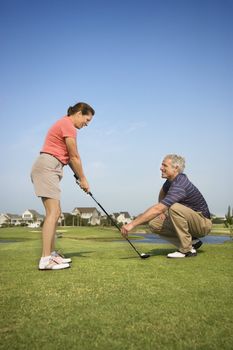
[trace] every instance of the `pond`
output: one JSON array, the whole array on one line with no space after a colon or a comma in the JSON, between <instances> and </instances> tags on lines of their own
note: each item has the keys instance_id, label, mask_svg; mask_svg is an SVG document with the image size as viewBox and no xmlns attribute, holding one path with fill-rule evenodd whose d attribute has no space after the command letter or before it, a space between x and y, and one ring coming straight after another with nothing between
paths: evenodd
<instances>
[{"instance_id":1,"label":"pond","mask_svg":"<svg viewBox=\"0 0 233 350\"><path fill-rule=\"evenodd\" d=\"M14 243L21 242L23 241L15 240L7 240L3 239L5 240L0 240L0 244L10 243Z\"/></svg>"},{"instance_id":2,"label":"pond","mask_svg":"<svg viewBox=\"0 0 233 350\"><path fill-rule=\"evenodd\" d=\"M134 242L147 243L161 244L168 243L167 241L161 238L157 235L153 234L149 234L137 233L137 234L129 236L131 237L130 240ZM212 244L221 244L232 239L231 238L230 236L223 236L207 235L206 237L200 238L203 243ZM134 236L137 237L142 237L142 239L133 239Z\"/></svg>"},{"instance_id":3,"label":"pond","mask_svg":"<svg viewBox=\"0 0 233 350\"><path fill-rule=\"evenodd\" d=\"M130 241L135 242L142 243L146 243L161 244L168 243L167 241L161 238L158 235L154 234L136 233L130 235ZM229 236L223 236L209 235L202 238L200 238L203 243L212 244L220 244L233 239ZM21 242L26 241L24 240L13 240L0 239L0 244L20 243ZM125 242L125 240L118 238L120 239L115 242ZM101 237L100 241L104 241L106 240L102 238ZM111 240L112 239L107 239L106 241L110 242ZM100 239L96 238L95 240L97 241ZM137 238L140 237L142 238Z\"/></svg>"}]
</instances>

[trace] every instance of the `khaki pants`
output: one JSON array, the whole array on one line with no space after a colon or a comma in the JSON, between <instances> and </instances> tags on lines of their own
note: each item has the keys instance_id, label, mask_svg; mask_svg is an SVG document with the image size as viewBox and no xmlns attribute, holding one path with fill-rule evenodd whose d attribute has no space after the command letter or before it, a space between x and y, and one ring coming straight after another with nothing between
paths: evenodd
<instances>
[{"instance_id":1,"label":"khaki pants","mask_svg":"<svg viewBox=\"0 0 233 350\"><path fill-rule=\"evenodd\" d=\"M181 253L186 253L192 249L192 237L202 237L206 235L211 231L212 225L211 220L206 218L199 212L197 212L185 206L178 203L174 203L165 214L157 217L149 222L149 225L152 231L162 236L162 238L167 240L178 248Z\"/></svg>"}]
</instances>

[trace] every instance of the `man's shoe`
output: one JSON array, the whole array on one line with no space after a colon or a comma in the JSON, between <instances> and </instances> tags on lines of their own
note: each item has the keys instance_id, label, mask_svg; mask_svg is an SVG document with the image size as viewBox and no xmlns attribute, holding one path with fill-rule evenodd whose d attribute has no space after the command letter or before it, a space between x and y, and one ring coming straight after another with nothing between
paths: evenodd
<instances>
[{"instance_id":1,"label":"man's shoe","mask_svg":"<svg viewBox=\"0 0 233 350\"><path fill-rule=\"evenodd\" d=\"M58 261L59 259L59 263L70 263L72 262L71 258L65 258L65 256L59 252L57 251L55 251L51 253L51 256L54 257L59 258Z\"/></svg>"},{"instance_id":2,"label":"man's shoe","mask_svg":"<svg viewBox=\"0 0 233 350\"><path fill-rule=\"evenodd\" d=\"M192 250L186 253L181 253L183 252L178 251L171 253L170 253L166 256L169 258L181 258L192 257L197 256L196 250L192 248Z\"/></svg>"},{"instance_id":3,"label":"man's shoe","mask_svg":"<svg viewBox=\"0 0 233 350\"><path fill-rule=\"evenodd\" d=\"M193 236L192 245L195 250L196 250L202 246L203 242L197 238L194 238Z\"/></svg>"},{"instance_id":4,"label":"man's shoe","mask_svg":"<svg viewBox=\"0 0 233 350\"><path fill-rule=\"evenodd\" d=\"M56 258L51 257L48 261L44 262L40 261L39 266L39 270L59 270L68 268L71 266L67 263L59 263L54 259Z\"/></svg>"}]
</instances>

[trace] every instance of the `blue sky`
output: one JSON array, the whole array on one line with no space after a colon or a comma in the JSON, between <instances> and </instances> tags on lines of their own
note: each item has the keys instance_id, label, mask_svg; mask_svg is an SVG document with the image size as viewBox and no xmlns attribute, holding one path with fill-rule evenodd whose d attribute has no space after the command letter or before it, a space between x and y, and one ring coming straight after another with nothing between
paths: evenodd
<instances>
[{"instance_id":1,"label":"blue sky","mask_svg":"<svg viewBox=\"0 0 233 350\"><path fill-rule=\"evenodd\" d=\"M229 0L89 1L56 0L44 1L23 1L0 0L1 60L0 70L1 138L2 163L0 175L0 212L21 213L29 207L43 213L43 207L34 194L29 175L31 167L40 150L47 130L56 120L66 114L67 107L79 101L88 102L95 108L96 114L90 126L78 133L78 144L84 167L93 194L108 211L126 211L135 216L157 201L158 192L163 183L159 170L162 159L168 153L177 153L184 156L187 164L185 172L206 198L212 213L224 215L229 205L233 205L232 175L233 83L233 1ZM62 185L62 211L70 211L76 206L95 206L94 201L76 187L70 169L65 167Z\"/></svg>"}]
</instances>

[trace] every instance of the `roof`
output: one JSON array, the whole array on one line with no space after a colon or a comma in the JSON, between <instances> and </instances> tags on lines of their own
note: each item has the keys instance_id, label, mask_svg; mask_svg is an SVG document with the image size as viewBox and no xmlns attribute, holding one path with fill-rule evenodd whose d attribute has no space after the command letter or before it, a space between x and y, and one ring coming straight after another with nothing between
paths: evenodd
<instances>
[{"instance_id":1,"label":"roof","mask_svg":"<svg viewBox=\"0 0 233 350\"><path fill-rule=\"evenodd\" d=\"M118 213L114 213L111 215L115 217L116 218L117 218L121 215L124 215L125 218L131 218L130 214L127 212L122 212Z\"/></svg>"},{"instance_id":2,"label":"roof","mask_svg":"<svg viewBox=\"0 0 233 350\"><path fill-rule=\"evenodd\" d=\"M27 211L29 211L32 215L37 217L38 218L44 218L44 215L41 214L36 211L37 210L31 209L27 209Z\"/></svg>"},{"instance_id":3,"label":"roof","mask_svg":"<svg viewBox=\"0 0 233 350\"><path fill-rule=\"evenodd\" d=\"M0 216L8 217L9 214L5 213L0 213Z\"/></svg>"},{"instance_id":4,"label":"roof","mask_svg":"<svg viewBox=\"0 0 233 350\"><path fill-rule=\"evenodd\" d=\"M121 214L125 216L125 218L130 218L130 214L127 212L120 212L120 216Z\"/></svg>"},{"instance_id":5,"label":"roof","mask_svg":"<svg viewBox=\"0 0 233 350\"><path fill-rule=\"evenodd\" d=\"M39 214L36 210L30 209L27 210L34 215L36 215L39 216L37 215L41 216L41 214Z\"/></svg>"},{"instance_id":6,"label":"roof","mask_svg":"<svg viewBox=\"0 0 233 350\"><path fill-rule=\"evenodd\" d=\"M75 207L72 212L75 212L73 211L77 210L81 213L92 213L96 210L99 214L99 211L94 207Z\"/></svg>"},{"instance_id":7,"label":"roof","mask_svg":"<svg viewBox=\"0 0 233 350\"><path fill-rule=\"evenodd\" d=\"M22 216L21 216L17 214L13 214L7 213L8 214L4 214L7 215L9 218L14 219L12 218L17 219L21 219L22 221Z\"/></svg>"}]
</instances>

